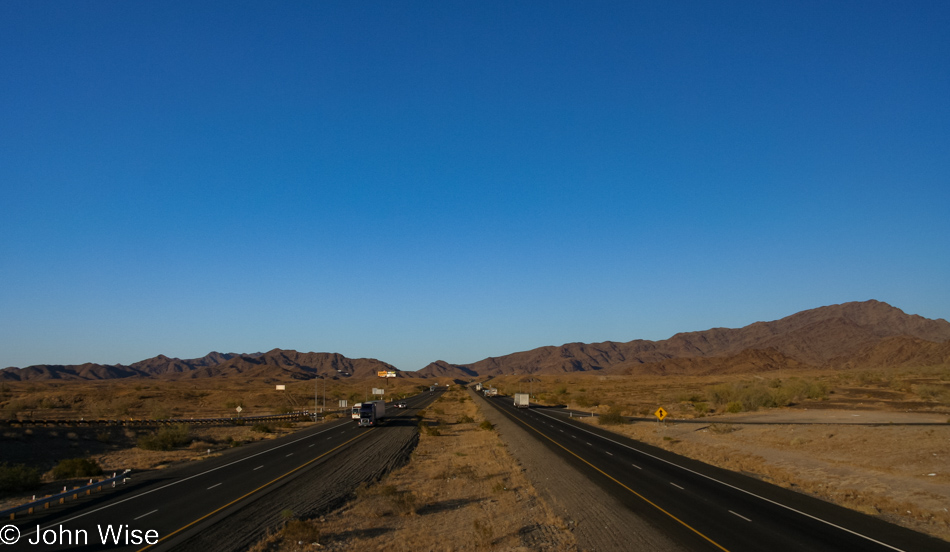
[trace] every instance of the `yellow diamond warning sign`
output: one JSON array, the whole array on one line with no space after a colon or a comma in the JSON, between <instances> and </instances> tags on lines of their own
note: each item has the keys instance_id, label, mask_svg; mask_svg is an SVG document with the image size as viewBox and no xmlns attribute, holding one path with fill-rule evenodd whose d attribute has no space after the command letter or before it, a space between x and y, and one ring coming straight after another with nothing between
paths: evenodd
<instances>
[{"instance_id":1,"label":"yellow diamond warning sign","mask_svg":"<svg viewBox=\"0 0 950 552\"><path fill-rule=\"evenodd\" d=\"M668 414L663 407L659 407L654 414L658 419L659 421L663 421Z\"/></svg>"}]
</instances>

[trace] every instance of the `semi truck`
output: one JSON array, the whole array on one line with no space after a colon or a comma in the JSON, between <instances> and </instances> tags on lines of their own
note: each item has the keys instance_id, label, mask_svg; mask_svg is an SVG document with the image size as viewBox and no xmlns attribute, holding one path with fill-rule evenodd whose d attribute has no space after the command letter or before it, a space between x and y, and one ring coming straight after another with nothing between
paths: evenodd
<instances>
[{"instance_id":1,"label":"semi truck","mask_svg":"<svg viewBox=\"0 0 950 552\"><path fill-rule=\"evenodd\" d=\"M385 402L382 400L375 400L361 403L358 424L362 427L377 426L381 424L382 420L385 416Z\"/></svg>"},{"instance_id":2,"label":"semi truck","mask_svg":"<svg viewBox=\"0 0 950 552\"><path fill-rule=\"evenodd\" d=\"M518 408L529 408L529 394L521 393L514 393L514 406Z\"/></svg>"},{"instance_id":3,"label":"semi truck","mask_svg":"<svg viewBox=\"0 0 950 552\"><path fill-rule=\"evenodd\" d=\"M352 408L351 411L351 418L357 420L361 419L360 418L360 408L362 403L355 403Z\"/></svg>"}]
</instances>

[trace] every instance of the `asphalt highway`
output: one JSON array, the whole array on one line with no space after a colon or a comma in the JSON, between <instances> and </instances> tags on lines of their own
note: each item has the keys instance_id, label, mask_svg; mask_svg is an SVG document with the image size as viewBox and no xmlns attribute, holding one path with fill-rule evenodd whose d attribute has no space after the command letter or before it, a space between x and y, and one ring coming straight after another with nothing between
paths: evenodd
<instances>
[{"instance_id":1,"label":"asphalt highway","mask_svg":"<svg viewBox=\"0 0 950 552\"><path fill-rule=\"evenodd\" d=\"M739 552L767 550L771 552L890 551L918 552L950 550L949 543L820 500L766 483L757 479L707 465L603 430L542 408L514 408L511 397L497 397L488 402L524 428L539 441L629 508L688 549Z\"/></svg>"},{"instance_id":2,"label":"asphalt highway","mask_svg":"<svg viewBox=\"0 0 950 552\"><path fill-rule=\"evenodd\" d=\"M132 473L129 481L113 490L74 502L54 506L48 511L1 522L4 532L0 550L32 550L45 552L59 550L112 550L121 551L168 550L261 496L302 480L331 476L322 469L332 457L344 454L357 443L373 438L374 433L387 431L387 424L409 424L415 411L428 405L439 395L439 391L423 393L405 400L409 408L402 410L387 403L387 422L378 427L361 428L350 418L324 423L271 440L261 441L229 451L221 456L165 470L157 470L140 474ZM9 525L15 526L19 536L17 544L7 544L14 534Z\"/></svg>"}]
</instances>

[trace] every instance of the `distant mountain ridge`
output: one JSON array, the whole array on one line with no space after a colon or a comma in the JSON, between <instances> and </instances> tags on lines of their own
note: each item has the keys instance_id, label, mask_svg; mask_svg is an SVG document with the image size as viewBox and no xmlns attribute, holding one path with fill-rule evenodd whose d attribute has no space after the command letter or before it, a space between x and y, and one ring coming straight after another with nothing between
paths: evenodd
<instances>
[{"instance_id":1,"label":"distant mountain ridge","mask_svg":"<svg viewBox=\"0 0 950 552\"><path fill-rule=\"evenodd\" d=\"M317 377L337 379L354 377L359 378L374 376L380 371L397 370L392 365L375 359L350 359L337 353L302 353L295 351L275 349L264 353L243 354L214 352L197 359L178 359L161 355L125 366L89 364L67 366L59 365L38 365L21 369L11 368L0 370L0 380L97 380L135 377L168 379L242 376L246 378L263 377L281 379L311 379Z\"/></svg>"},{"instance_id":2,"label":"distant mountain ridge","mask_svg":"<svg viewBox=\"0 0 950 552\"><path fill-rule=\"evenodd\" d=\"M683 373L698 374L766 371L786 367L822 367L828 365L843 366L843 360L874 346L889 338L906 337L938 344L950 340L950 323L943 319L932 320L916 315L908 315L899 309L879 301L872 300L827 306L800 312L773 322L757 322L739 329L715 328L703 331L679 333L663 341L634 340L629 342L575 343L543 347L498 357L491 357L471 364L428 366L416 373L425 376L431 375L465 377L473 372L481 377L520 374L546 374L582 371L602 371L615 374L650 373L654 374Z\"/></svg>"},{"instance_id":3,"label":"distant mountain ridge","mask_svg":"<svg viewBox=\"0 0 950 552\"><path fill-rule=\"evenodd\" d=\"M697 374L752 373L791 368L834 368L950 364L950 321L910 315L886 303L874 300L833 305L803 311L772 322L757 322L738 329L721 328L681 333L662 341L636 340L627 342L575 343L542 347L467 364L452 364L440 359L415 372L400 372L388 363L374 359L350 359L336 353L307 353L276 349L263 353L244 354L212 352L202 358L182 360L161 355L128 365L41 365L0 370L0 380L97 380L134 377L147 378L261 377L278 379L349 378L374 377L378 371L396 371L399 377L468 379L500 375L539 374L592 371L608 374Z\"/></svg>"}]
</instances>

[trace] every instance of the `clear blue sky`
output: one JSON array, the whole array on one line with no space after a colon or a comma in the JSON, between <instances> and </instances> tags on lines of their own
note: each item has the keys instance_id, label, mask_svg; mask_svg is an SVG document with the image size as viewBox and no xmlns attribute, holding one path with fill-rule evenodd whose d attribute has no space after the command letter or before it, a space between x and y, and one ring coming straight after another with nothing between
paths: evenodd
<instances>
[{"instance_id":1,"label":"clear blue sky","mask_svg":"<svg viewBox=\"0 0 950 552\"><path fill-rule=\"evenodd\" d=\"M214 351L251 352L281 348L378 358L410 371L438 359L459 363L565 342L667 338L675 333L771 320L823 305L874 298L928 318L950 318L950 2L679 2L389 2L166 2L6 0L0 11L0 366L90 362L127 364L159 354L190 359Z\"/></svg>"}]
</instances>

